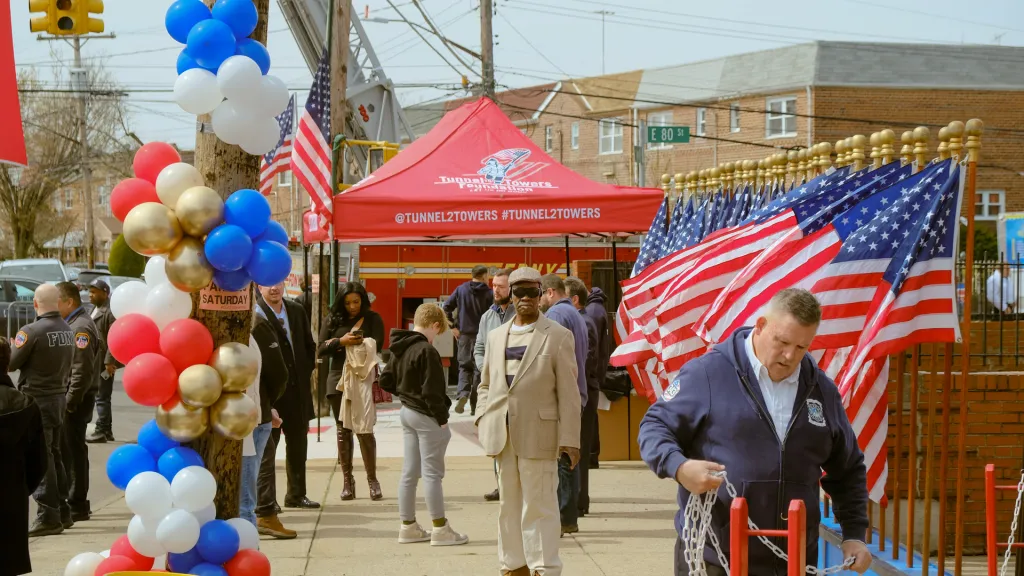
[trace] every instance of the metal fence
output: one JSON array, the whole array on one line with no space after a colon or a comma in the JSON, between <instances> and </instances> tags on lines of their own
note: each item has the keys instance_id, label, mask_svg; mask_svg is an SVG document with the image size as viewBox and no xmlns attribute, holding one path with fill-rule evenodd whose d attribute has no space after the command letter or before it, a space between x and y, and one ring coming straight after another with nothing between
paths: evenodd
<instances>
[{"instance_id":1,"label":"metal fence","mask_svg":"<svg viewBox=\"0 0 1024 576\"><path fill-rule=\"evenodd\" d=\"M4 323L6 327L6 338L13 338L22 327L32 322L36 319L36 313L32 302L17 301L8 303L0 303L0 311L3 315Z\"/></svg>"},{"instance_id":2,"label":"metal fence","mask_svg":"<svg viewBox=\"0 0 1024 576\"><path fill-rule=\"evenodd\" d=\"M973 267L971 318L972 339L971 358L980 358L983 363L996 362L1015 366L1024 365L1024 347L1019 338L1020 330L1024 321L1024 315L1021 311L1024 306L1024 263L984 258L975 261ZM965 293L964 276L965 262L961 259L957 264L957 286L959 310L962 317Z\"/></svg>"}]
</instances>

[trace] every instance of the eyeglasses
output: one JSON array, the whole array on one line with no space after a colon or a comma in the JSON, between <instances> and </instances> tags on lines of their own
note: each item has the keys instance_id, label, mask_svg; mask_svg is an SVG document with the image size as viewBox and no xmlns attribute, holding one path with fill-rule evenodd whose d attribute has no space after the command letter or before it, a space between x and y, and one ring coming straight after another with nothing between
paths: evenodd
<instances>
[{"instance_id":1,"label":"eyeglasses","mask_svg":"<svg viewBox=\"0 0 1024 576\"><path fill-rule=\"evenodd\" d=\"M535 299L539 297L541 293L540 287L515 286L512 290L513 295L517 298L522 299L524 298Z\"/></svg>"}]
</instances>

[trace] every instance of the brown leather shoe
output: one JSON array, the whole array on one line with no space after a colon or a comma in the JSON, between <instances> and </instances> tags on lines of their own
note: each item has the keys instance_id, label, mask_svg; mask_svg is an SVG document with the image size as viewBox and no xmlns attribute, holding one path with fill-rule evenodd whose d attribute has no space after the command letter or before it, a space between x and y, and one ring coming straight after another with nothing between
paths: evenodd
<instances>
[{"instance_id":1,"label":"brown leather shoe","mask_svg":"<svg viewBox=\"0 0 1024 576\"><path fill-rule=\"evenodd\" d=\"M355 495L352 458L353 456L353 434L351 430L340 427L338 429L338 440L339 458L343 474L344 485L340 498L344 501L353 500Z\"/></svg>"},{"instance_id":2,"label":"brown leather shoe","mask_svg":"<svg viewBox=\"0 0 1024 576\"><path fill-rule=\"evenodd\" d=\"M284 527L277 515L257 518L257 528L259 533L263 535L268 535L278 539L293 539L297 537L297 532Z\"/></svg>"},{"instance_id":3,"label":"brown leather shoe","mask_svg":"<svg viewBox=\"0 0 1024 576\"><path fill-rule=\"evenodd\" d=\"M377 501L383 498L380 485L376 476L376 442L374 434L359 434L358 437L361 455L363 460L363 464L366 471L370 495L371 500Z\"/></svg>"},{"instance_id":4,"label":"brown leather shoe","mask_svg":"<svg viewBox=\"0 0 1024 576\"><path fill-rule=\"evenodd\" d=\"M531 572L527 566L522 567L511 571L503 571L502 574L504 576L531 576Z\"/></svg>"}]
</instances>

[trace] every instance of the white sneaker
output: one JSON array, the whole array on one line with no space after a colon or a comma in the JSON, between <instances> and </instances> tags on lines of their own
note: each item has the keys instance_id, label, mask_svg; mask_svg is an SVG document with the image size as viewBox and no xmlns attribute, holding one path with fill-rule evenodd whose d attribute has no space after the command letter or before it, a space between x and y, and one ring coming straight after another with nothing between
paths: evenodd
<instances>
[{"instance_id":1,"label":"white sneaker","mask_svg":"<svg viewBox=\"0 0 1024 576\"><path fill-rule=\"evenodd\" d=\"M458 533L452 529L448 521L443 527L433 527L430 537L431 546L452 546L466 544L469 540L468 536Z\"/></svg>"},{"instance_id":2,"label":"white sneaker","mask_svg":"<svg viewBox=\"0 0 1024 576\"><path fill-rule=\"evenodd\" d=\"M424 529L416 523L409 525L402 524L399 535L398 543L403 544L424 542L432 540L432 534Z\"/></svg>"}]
</instances>

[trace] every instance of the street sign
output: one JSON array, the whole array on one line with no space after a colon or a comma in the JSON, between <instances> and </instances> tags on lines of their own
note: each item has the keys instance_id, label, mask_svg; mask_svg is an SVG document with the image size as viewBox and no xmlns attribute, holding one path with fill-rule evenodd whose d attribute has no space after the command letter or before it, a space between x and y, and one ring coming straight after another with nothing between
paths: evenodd
<instances>
[{"instance_id":1,"label":"street sign","mask_svg":"<svg viewBox=\"0 0 1024 576\"><path fill-rule=\"evenodd\" d=\"M686 126L647 126L648 143L688 143L690 139L690 127Z\"/></svg>"}]
</instances>

